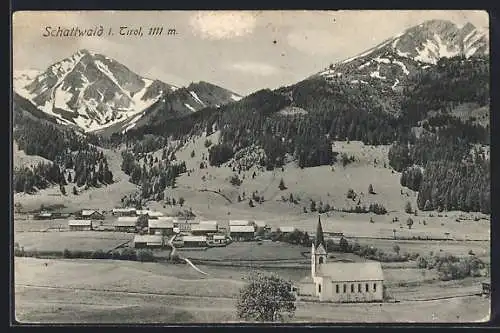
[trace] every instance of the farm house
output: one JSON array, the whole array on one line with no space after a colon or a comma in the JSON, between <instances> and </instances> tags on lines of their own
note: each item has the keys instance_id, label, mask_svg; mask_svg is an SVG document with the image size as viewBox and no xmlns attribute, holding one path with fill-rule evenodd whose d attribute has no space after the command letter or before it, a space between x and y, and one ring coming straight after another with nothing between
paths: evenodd
<instances>
[{"instance_id":1,"label":"farm house","mask_svg":"<svg viewBox=\"0 0 500 333\"><path fill-rule=\"evenodd\" d=\"M185 220L181 221L177 220L174 220L173 224L175 229L176 227L180 232L191 231L192 226L200 223L197 222L192 220Z\"/></svg>"},{"instance_id":2,"label":"farm house","mask_svg":"<svg viewBox=\"0 0 500 333\"><path fill-rule=\"evenodd\" d=\"M135 235L133 242L135 248L145 248L158 247L162 247L163 245L163 237L160 235Z\"/></svg>"},{"instance_id":3,"label":"farm house","mask_svg":"<svg viewBox=\"0 0 500 333\"><path fill-rule=\"evenodd\" d=\"M206 247L207 245L207 237L205 236L191 236L187 235L182 237L182 241L183 247Z\"/></svg>"},{"instance_id":4,"label":"farm house","mask_svg":"<svg viewBox=\"0 0 500 333\"><path fill-rule=\"evenodd\" d=\"M114 208L112 211L112 215L115 216L135 216L136 214L136 209L134 208Z\"/></svg>"},{"instance_id":5,"label":"farm house","mask_svg":"<svg viewBox=\"0 0 500 333\"><path fill-rule=\"evenodd\" d=\"M113 224L115 231L130 232L135 232L136 230L136 225L138 221L138 217L126 216L120 216L122 217L118 217L118 218Z\"/></svg>"},{"instance_id":6,"label":"farm house","mask_svg":"<svg viewBox=\"0 0 500 333\"><path fill-rule=\"evenodd\" d=\"M283 234L292 233L298 229L292 226L282 226L278 228L281 232Z\"/></svg>"},{"instance_id":7,"label":"farm house","mask_svg":"<svg viewBox=\"0 0 500 333\"><path fill-rule=\"evenodd\" d=\"M218 229L217 221L203 221L198 224L195 224L191 226L191 233L194 235L204 235L216 233Z\"/></svg>"},{"instance_id":8,"label":"farm house","mask_svg":"<svg viewBox=\"0 0 500 333\"><path fill-rule=\"evenodd\" d=\"M246 220L230 220L229 222L229 226L248 226L253 225L253 222Z\"/></svg>"},{"instance_id":9,"label":"farm house","mask_svg":"<svg viewBox=\"0 0 500 333\"><path fill-rule=\"evenodd\" d=\"M90 220L69 220L68 222L68 226L71 231L88 231L92 230L92 221Z\"/></svg>"},{"instance_id":10,"label":"farm house","mask_svg":"<svg viewBox=\"0 0 500 333\"><path fill-rule=\"evenodd\" d=\"M253 226L245 225L247 226L237 225L232 225L234 226L230 226L230 236L233 240L238 241L249 241L254 239L255 233L255 227Z\"/></svg>"},{"instance_id":11,"label":"farm house","mask_svg":"<svg viewBox=\"0 0 500 333\"><path fill-rule=\"evenodd\" d=\"M45 220L52 219L53 217L53 213L47 212L40 212L34 216L34 219L39 220Z\"/></svg>"},{"instance_id":12,"label":"farm house","mask_svg":"<svg viewBox=\"0 0 500 333\"><path fill-rule=\"evenodd\" d=\"M148 222L148 233L151 235L171 235L174 233L173 228L174 228L173 223L172 221L168 220L149 219Z\"/></svg>"},{"instance_id":13,"label":"farm house","mask_svg":"<svg viewBox=\"0 0 500 333\"><path fill-rule=\"evenodd\" d=\"M96 210L85 210L85 209L81 211L79 215L82 218L80 219L85 219L92 220L90 219L97 220L103 220L105 216Z\"/></svg>"}]
</instances>

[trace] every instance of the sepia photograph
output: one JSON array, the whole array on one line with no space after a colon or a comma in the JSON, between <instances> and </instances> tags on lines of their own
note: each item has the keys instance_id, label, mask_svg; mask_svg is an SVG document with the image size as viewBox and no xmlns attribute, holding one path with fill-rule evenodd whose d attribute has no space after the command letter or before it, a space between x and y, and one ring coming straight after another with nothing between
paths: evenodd
<instances>
[{"instance_id":1,"label":"sepia photograph","mask_svg":"<svg viewBox=\"0 0 500 333\"><path fill-rule=\"evenodd\" d=\"M343 10L163 11L20 11L12 13L12 92L12 203L13 320L18 324L236 324L344 323L488 323L491 314L490 83L489 14L482 10Z\"/></svg>"}]
</instances>

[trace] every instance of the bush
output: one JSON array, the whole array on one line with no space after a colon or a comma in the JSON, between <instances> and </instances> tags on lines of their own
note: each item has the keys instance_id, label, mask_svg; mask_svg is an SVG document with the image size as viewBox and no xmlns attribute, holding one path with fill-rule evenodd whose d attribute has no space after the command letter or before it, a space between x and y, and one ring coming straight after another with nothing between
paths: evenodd
<instances>
[{"instance_id":1,"label":"bush","mask_svg":"<svg viewBox=\"0 0 500 333\"><path fill-rule=\"evenodd\" d=\"M408 200L405 205L405 211L406 213L411 214L413 210L412 209L411 203Z\"/></svg>"},{"instance_id":2,"label":"bush","mask_svg":"<svg viewBox=\"0 0 500 333\"><path fill-rule=\"evenodd\" d=\"M126 248L122 250L120 254L120 258L118 259L125 260L130 260L134 261L137 259L137 255L135 250L130 248Z\"/></svg>"},{"instance_id":3,"label":"bush","mask_svg":"<svg viewBox=\"0 0 500 333\"><path fill-rule=\"evenodd\" d=\"M68 249L64 249L63 254L63 258L72 258L73 256L72 257L72 252L69 250Z\"/></svg>"},{"instance_id":4,"label":"bush","mask_svg":"<svg viewBox=\"0 0 500 333\"><path fill-rule=\"evenodd\" d=\"M382 205L377 203L371 203L368 210L373 213L379 215L383 215L387 213L387 209Z\"/></svg>"},{"instance_id":5,"label":"bush","mask_svg":"<svg viewBox=\"0 0 500 333\"><path fill-rule=\"evenodd\" d=\"M281 178L279 185L279 189L282 191L287 189L287 187L285 186L283 178Z\"/></svg>"},{"instance_id":6,"label":"bush","mask_svg":"<svg viewBox=\"0 0 500 333\"><path fill-rule=\"evenodd\" d=\"M207 148L211 146L212 144L212 142L208 139L206 139L204 143L204 146Z\"/></svg>"},{"instance_id":7,"label":"bush","mask_svg":"<svg viewBox=\"0 0 500 333\"><path fill-rule=\"evenodd\" d=\"M137 260L143 262L153 262L154 260L154 256L152 252L153 251L142 249L137 252Z\"/></svg>"},{"instance_id":8,"label":"bush","mask_svg":"<svg viewBox=\"0 0 500 333\"><path fill-rule=\"evenodd\" d=\"M237 175L233 175L230 180L230 183L234 186L240 186L242 183L242 179L241 181Z\"/></svg>"},{"instance_id":9,"label":"bush","mask_svg":"<svg viewBox=\"0 0 500 333\"><path fill-rule=\"evenodd\" d=\"M352 199L354 200L356 196L356 194L353 189L350 188L347 193L347 198Z\"/></svg>"},{"instance_id":10,"label":"bush","mask_svg":"<svg viewBox=\"0 0 500 333\"><path fill-rule=\"evenodd\" d=\"M93 252L92 251L91 258L94 259L107 259L111 256L109 254L102 250L97 250Z\"/></svg>"}]
</instances>

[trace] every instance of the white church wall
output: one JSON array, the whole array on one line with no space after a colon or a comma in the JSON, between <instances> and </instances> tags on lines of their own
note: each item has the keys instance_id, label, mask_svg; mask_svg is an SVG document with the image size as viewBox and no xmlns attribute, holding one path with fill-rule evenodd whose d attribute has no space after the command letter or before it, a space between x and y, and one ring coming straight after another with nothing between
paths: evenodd
<instances>
[{"instance_id":1,"label":"white church wall","mask_svg":"<svg viewBox=\"0 0 500 333\"><path fill-rule=\"evenodd\" d=\"M341 302L364 302L383 301L383 281L333 281L323 277L321 292L319 296L320 301ZM366 286L368 283L368 293L366 290ZM337 285L339 286L338 293L337 292ZM374 284L376 285L375 290L374 289ZM345 293L344 290L344 284L345 286Z\"/></svg>"}]
</instances>

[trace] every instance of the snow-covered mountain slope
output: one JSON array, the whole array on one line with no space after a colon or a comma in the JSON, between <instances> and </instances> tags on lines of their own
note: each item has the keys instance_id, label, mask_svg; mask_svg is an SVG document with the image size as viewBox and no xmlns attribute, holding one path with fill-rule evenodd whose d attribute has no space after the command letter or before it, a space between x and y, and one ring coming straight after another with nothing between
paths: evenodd
<instances>
[{"instance_id":1,"label":"snow-covered mountain slope","mask_svg":"<svg viewBox=\"0 0 500 333\"><path fill-rule=\"evenodd\" d=\"M436 64L438 60L445 57L462 56L467 58L478 55L484 55L489 53L489 43L487 30L478 29L469 23L460 28L451 22L440 20L430 20L411 28L396 36L388 39L380 44L360 54L340 62L317 74L327 79L345 78L354 84L368 84L376 82L395 90L403 86L406 79L417 71Z\"/></svg>"},{"instance_id":2,"label":"snow-covered mountain slope","mask_svg":"<svg viewBox=\"0 0 500 333\"><path fill-rule=\"evenodd\" d=\"M142 77L118 62L106 56L86 50L80 50L71 56L50 66L42 73L21 71L14 73L14 89L18 94L32 102L35 106L46 113L55 117L59 123L76 125L87 132L100 130L118 124L126 123L128 127L132 126L148 108L171 94L178 95L181 89L175 86L158 80L154 80ZM222 88L224 95L217 91L204 94L193 86L187 93L188 97L183 99L183 103L175 106L179 113L196 111L207 106L211 106L233 100L232 96L240 97Z\"/></svg>"}]
</instances>

